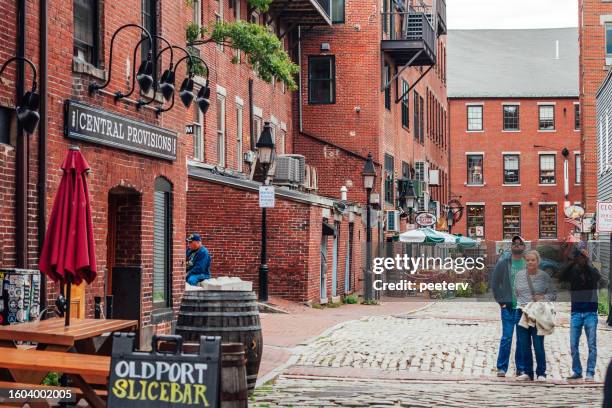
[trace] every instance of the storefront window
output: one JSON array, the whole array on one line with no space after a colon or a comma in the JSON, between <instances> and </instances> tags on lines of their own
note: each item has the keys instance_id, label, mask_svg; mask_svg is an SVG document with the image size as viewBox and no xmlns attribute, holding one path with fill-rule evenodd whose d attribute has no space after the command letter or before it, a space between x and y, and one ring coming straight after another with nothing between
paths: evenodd
<instances>
[{"instance_id":1,"label":"storefront window","mask_svg":"<svg viewBox=\"0 0 612 408\"><path fill-rule=\"evenodd\" d=\"M557 239L557 204L541 204L539 207L539 239Z\"/></svg>"},{"instance_id":2,"label":"storefront window","mask_svg":"<svg viewBox=\"0 0 612 408\"><path fill-rule=\"evenodd\" d=\"M504 205L502 209L503 219L503 240L510 240L515 235L521 235L521 224L520 205Z\"/></svg>"},{"instance_id":3,"label":"storefront window","mask_svg":"<svg viewBox=\"0 0 612 408\"><path fill-rule=\"evenodd\" d=\"M473 238L479 238L484 239L485 231L485 209L484 205L467 205L467 236Z\"/></svg>"}]
</instances>

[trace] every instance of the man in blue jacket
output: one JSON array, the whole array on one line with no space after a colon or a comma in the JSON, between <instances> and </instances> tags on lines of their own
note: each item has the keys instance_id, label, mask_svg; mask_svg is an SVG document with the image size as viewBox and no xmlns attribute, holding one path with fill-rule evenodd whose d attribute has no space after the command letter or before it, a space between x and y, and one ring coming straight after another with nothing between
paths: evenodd
<instances>
[{"instance_id":1,"label":"man in blue jacket","mask_svg":"<svg viewBox=\"0 0 612 408\"><path fill-rule=\"evenodd\" d=\"M200 234L192 234L187 238L188 246L186 256L187 265L186 266L186 282L195 287L201 281L211 278L210 272L211 258L207 249L202 244Z\"/></svg>"},{"instance_id":2,"label":"man in blue jacket","mask_svg":"<svg viewBox=\"0 0 612 408\"><path fill-rule=\"evenodd\" d=\"M499 304L501 310L502 332L499 349L497 363L497 377L505 377L508 370L511 351L512 341L516 326L520 320L522 312L517 305L514 287L514 280L516 275L520 270L525 269L525 261L524 257L525 243L522 237L517 235L512 238L511 248L511 252L504 252L500 257L494 269L491 279L491 285L494 297ZM520 354L521 346L517 335L517 341L515 355L516 375L521 375L524 371L524 367L523 360Z\"/></svg>"}]
</instances>

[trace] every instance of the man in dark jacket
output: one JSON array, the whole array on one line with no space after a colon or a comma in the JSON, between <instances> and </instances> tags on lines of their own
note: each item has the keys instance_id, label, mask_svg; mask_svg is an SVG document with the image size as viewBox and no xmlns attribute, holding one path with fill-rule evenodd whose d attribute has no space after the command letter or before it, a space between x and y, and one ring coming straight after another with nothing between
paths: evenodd
<instances>
[{"instance_id":1,"label":"man in dark jacket","mask_svg":"<svg viewBox=\"0 0 612 408\"><path fill-rule=\"evenodd\" d=\"M569 282L571 290L570 346L572 357L572 368L573 374L567 380L577 380L583 378L579 350L580 339L584 327L589 351L585 381L594 382L597 352L596 337L598 318L598 286L601 276L599 272L589 260L585 242L577 242L573 255L573 258L561 272L560 277L562 281Z\"/></svg>"},{"instance_id":2,"label":"man in dark jacket","mask_svg":"<svg viewBox=\"0 0 612 408\"><path fill-rule=\"evenodd\" d=\"M499 304L501 311L502 333L499 349L497 363L497 377L505 377L508 370L513 336L516 326L520 320L521 316L521 311L517 306L516 297L514 287L514 280L517 273L526 267L524 258L525 244L523 238L517 235L512 238L511 251L503 253L498 260L491 278L491 285L495 299ZM517 335L517 341L515 355L516 375L520 375L524 373L523 360L520 354L521 346Z\"/></svg>"},{"instance_id":3,"label":"man in dark jacket","mask_svg":"<svg viewBox=\"0 0 612 408\"><path fill-rule=\"evenodd\" d=\"M188 246L186 253L187 266L186 269L187 274L186 279L187 283L194 286L198 284L201 281L211 278L210 272L211 258L207 249L202 244L200 234L192 234L187 238Z\"/></svg>"}]
</instances>

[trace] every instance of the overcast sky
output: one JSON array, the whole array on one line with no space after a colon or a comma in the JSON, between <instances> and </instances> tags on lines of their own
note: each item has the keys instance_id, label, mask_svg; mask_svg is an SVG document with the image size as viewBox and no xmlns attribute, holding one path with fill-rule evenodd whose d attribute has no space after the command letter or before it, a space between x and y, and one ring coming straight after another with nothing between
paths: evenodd
<instances>
[{"instance_id":1,"label":"overcast sky","mask_svg":"<svg viewBox=\"0 0 612 408\"><path fill-rule=\"evenodd\" d=\"M446 0L447 6L447 24L450 29L501 29L524 28L545 28L578 27L578 0Z\"/></svg>"}]
</instances>

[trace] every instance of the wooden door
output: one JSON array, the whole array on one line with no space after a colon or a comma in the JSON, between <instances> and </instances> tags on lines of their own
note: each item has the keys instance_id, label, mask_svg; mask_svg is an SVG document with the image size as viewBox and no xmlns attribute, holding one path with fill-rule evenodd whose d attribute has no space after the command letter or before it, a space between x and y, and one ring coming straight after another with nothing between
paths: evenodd
<instances>
[{"instance_id":1,"label":"wooden door","mask_svg":"<svg viewBox=\"0 0 612 408\"><path fill-rule=\"evenodd\" d=\"M71 310L71 317L78 318L85 318L85 289L86 283L84 282L79 285L71 285L71 302L70 306Z\"/></svg>"}]
</instances>

